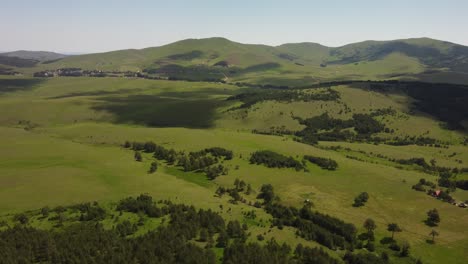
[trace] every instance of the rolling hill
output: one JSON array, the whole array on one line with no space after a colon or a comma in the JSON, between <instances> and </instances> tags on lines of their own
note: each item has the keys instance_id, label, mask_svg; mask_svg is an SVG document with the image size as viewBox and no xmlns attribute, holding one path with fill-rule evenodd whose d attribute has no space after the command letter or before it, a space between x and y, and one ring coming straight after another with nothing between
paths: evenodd
<instances>
[{"instance_id":1,"label":"rolling hill","mask_svg":"<svg viewBox=\"0 0 468 264\"><path fill-rule=\"evenodd\" d=\"M56 53L52 52L40 51L31 51L19 50L17 51L0 53L0 74L5 75L11 75L17 73L16 69L23 68L31 68L36 66L40 63L47 64L61 59L66 57L66 55Z\"/></svg>"},{"instance_id":2,"label":"rolling hill","mask_svg":"<svg viewBox=\"0 0 468 264\"><path fill-rule=\"evenodd\" d=\"M206 39L189 39L158 47L147 48L139 50L124 50L67 57L51 63L37 65L34 70L52 69L76 67L91 70L114 71L141 71L158 76L185 79L223 79L228 81L297 86L304 84L335 80L379 80L388 79L415 80L467 84L468 80L468 47L452 43L426 38L385 41L366 41L333 48L314 43L285 44L276 47L264 45L242 44L222 38L208 38Z\"/></svg>"},{"instance_id":3,"label":"rolling hill","mask_svg":"<svg viewBox=\"0 0 468 264\"><path fill-rule=\"evenodd\" d=\"M19 50L17 51L16 51L0 53L0 56L14 57L22 59L35 60L40 62L44 62L49 61L61 59L67 57L67 55L57 53L53 52L43 51L35 51Z\"/></svg>"}]
</instances>

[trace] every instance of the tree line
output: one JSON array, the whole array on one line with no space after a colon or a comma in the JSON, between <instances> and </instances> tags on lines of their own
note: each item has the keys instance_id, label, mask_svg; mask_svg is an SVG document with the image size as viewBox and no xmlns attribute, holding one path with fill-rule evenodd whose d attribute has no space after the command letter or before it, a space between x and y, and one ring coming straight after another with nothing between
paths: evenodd
<instances>
[{"instance_id":1,"label":"tree line","mask_svg":"<svg viewBox=\"0 0 468 264\"><path fill-rule=\"evenodd\" d=\"M237 100L243 103L239 108L248 108L253 105L260 102L267 101L290 102L296 102L301 101L305 102L316 101L337 101L340 97L340 93L330 88L323 91L313 92L313 93L301 90L283 89L269 89L251 92L241 93L227 98L228 101Z\"/></svg>"},{"instance_id":2,"label":"tree line","mask_svg":"<svg viewBox=\"0 0 468 264\"><path fill-rule=\"evenodd\" d=\"M306 161L313 163L324 169L329 170L335 170L338 168L338 164L335 160L328 158L324 158L315 156L307 155L304 156L301 162L297 161L297 160L290 156L289 157L272 151L266 150L258 151L251 154L250 163L259 165L262 164L270 168L294 168L298 171L303 169L306 170Z\"/></svg>"}]
</instances>

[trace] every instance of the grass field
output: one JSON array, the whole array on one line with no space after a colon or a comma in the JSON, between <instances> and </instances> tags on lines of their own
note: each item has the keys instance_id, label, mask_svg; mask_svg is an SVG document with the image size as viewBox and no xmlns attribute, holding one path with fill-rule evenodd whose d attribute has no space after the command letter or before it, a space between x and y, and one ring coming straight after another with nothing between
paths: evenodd
<instances>
[{"instance_id":1,"label":"grass field","mask_svg":"<svg viewBox=\"0 0 468 264\"><path fill-rule=\"evenodd\" d=\"M436 182L437 177L411 168L402 170L370 154L381 154L393 158L423 157L428 161L433 158L441 165L465 167L468 162L468 148L460 143L466 134L441 128L438 121L428 115L408 113L409 99L403 95L386 95L343 86L332 87L342 95L339 102L299 102L285 103L273 101L260 102L248 109L225 111L237 103L225 101L228 96L238 93L243 89L225 84L114 78L56 78L40 82L21 79L7 79L8 87L0 95L0 213L10 220L12 214L28 210L36 210L44 206L56 206L96 200L109 206L122 198L147 192L156 199L165 199L220 211L220 204L225 208L221 213L225 217L249 222L253 240L257 234L266 233L266 238L273 237L292 244L318 245L296 237L292 228L281 230L258 226L244 219L241 212L253 209L245 204L231 205L226 197L220 198L214 196L217 186L230 186L236 178L246 181L257 191L263 183L271 183L284 204L301 206L305 199L311 199L317 210L353 223L363 232L362 223L368 216L377 222L376 241L389 234L385 225L396 221L404 230L396 236L399 241L406 240L410 242L413 256L422 259L424 263L465 263L468 258L468 211L438 200L410 188L422 177ZM348 119L354 113L368 113L372 110L391 107L397 111L397 116L384 116L387 126L397 129L396 135L420 135L428 131L430 136L451 144L448 149L418 146L396 146L343 142L320 142L320 146L341 146L350 149L345 151L327 150L293 141L291 137L253 134L252 129L268 129L273 126L283 126L296 131L303 128L290 114L306 118L327 112L334 117ZM183 151L193 151L218 146L234 151L234 158L223 163L230 169L228 174L210 182L203 173L186 173L163 162L155 174L147 174L152 157L144 154L143 162L134 162L133 152L119 146L125 141L153 141L164 146ZM300 160L304 154L335 159L339 165L337 171L327 171L307 162L308 172L291 169L274 169L248 163L250 154L258 150L271 150ZM437 230L440 234L435 245L426 244L431 228L425 225L426 212L433 207L439 210L442 220ZM354 197L365 190L371 198L364 207L356 208L352 206ZM459 200L468 200L468 191L458 190L452 195ZM349 159L345 155L364 155L358 151L367 153L367 161ZM272 217L256 208L259 218L267 222ZM161 224L149 221L139 233ZM35 220L32 224L48 229L47 224ZM346 104L353 112L339 114ZM406 263L404 259L395 258L395 263ZM247 198L255 201L255 193Z\"/></svg>"}]
</instances>

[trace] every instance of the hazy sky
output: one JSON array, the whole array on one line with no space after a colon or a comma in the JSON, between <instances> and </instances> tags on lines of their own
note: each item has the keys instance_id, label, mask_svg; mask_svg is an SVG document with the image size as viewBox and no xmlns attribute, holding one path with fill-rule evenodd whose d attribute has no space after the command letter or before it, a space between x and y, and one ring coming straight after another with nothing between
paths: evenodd
<instances>
[{"instance_id":1,"label":"hazy sky","mask_svg":"<svg viewBox=\"0 0 468 264\"><path fill-rule=\"evenodd\" d=\"M416 37L430 37L468 45L468 0L331 0L287 0L283 1L269 0L170 0L162 1L152 0L114 1L96 0L55 1L51 0L0 0L0 51L6 51L22 49L33 50L48 50L62 52L97 52L131 48L141 48L161 45L187 38L199 38L221 36L238 42L277 45L290 42L316 42L330 46L337 46L370 39L381 40Z\"/></svg>"}]
</instances>

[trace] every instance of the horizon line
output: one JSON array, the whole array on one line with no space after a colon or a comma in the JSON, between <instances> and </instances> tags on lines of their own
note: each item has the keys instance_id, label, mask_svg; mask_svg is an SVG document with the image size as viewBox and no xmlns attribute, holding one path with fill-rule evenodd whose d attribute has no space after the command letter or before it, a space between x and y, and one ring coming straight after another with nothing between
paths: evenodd
<instances>
[{"instance_id":1,"label":"horizon line","mask_svg":"<svg viewBox=\"0 0 468 264\"><path fill-rule=\"evenodd\" d=\"M407 40L416 39L427 39L449 43L457 45L462 46L468 47L468 45L466 45L450 41L433 38L424 36L420 37L403 38L378 40L376 39L370 39L354 42L353 42L338 46L330 46L324 45L318 42L307 41L295 42L288 42L277 45L272 45L261 43L248 43L235 41L225 37L219 36L212 36L214 37L191 38L186 38L170 42L160 45L141 47L143 48L127 48L110 50L100 51L70 51L64 52L60 51L48 50L22 49L6 51L0 51L0 54L16 52L22 51L31 52L51 52L63 55L70 56L88 55L93 54L106 53L119 51L132 50L142 50L152 48L157 48L173 44L179 42L191 40L198 40L219 39L223 39L235 43L247 45L261 45L271 47L279 47L284 45L293 44L316 44L324 47L331 48L339 48L354 44L362 43L367 42L386 42Z\"/></svg>"}]
</instances>

